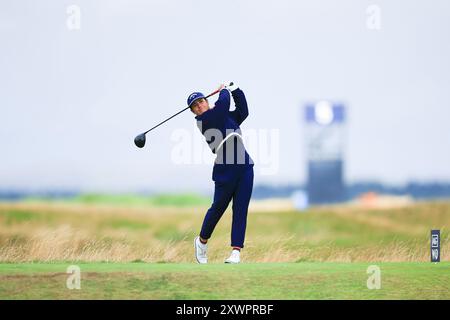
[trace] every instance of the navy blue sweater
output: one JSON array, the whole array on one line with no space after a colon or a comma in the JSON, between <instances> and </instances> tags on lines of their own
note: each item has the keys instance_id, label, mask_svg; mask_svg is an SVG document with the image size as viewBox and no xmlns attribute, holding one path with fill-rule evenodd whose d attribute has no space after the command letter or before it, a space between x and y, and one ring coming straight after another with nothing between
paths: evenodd
<instances>
[{"instance_id":1,"label":"navy blue sweater","mask_svg":"<svg viewBox=\"0 0 450 320\"><path fill-rule=\"evenodd\" d=\"M216 160L214 165L212 179L217 182L225 182L238 177L241 172L250 166L253 166L253 161L247 152L240 137L241 133L240 124L248 117L248 108L246 99L243 91L238 88L231 93L236 107L234 111L230 111L230 92L225 89L221 90L214 107L200 115L195 117L197 120L197 125L204 136L213 153L217 154ZM230 137L224 142L222 141L228 136Z\"/></svg>"}]
</instances>

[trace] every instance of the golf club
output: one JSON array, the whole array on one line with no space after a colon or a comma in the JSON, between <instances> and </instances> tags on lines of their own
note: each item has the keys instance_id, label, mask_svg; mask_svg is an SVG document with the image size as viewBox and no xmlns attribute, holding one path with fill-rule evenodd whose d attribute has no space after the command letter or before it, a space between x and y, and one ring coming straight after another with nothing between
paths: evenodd
<instances>
[{"instance_id":1,"label":"golf club","mask_svg":"<svg viewBox=\"0 0 450 320\"><path fill-rule=\"evenodd\" d=\"M143 148L145 146L146 140L146 134L169 120L173 118L179 114L190 108L191 107L187 107L182 110L171 116L153 127L145 132L136 136L134 140L135 145L139 148ZM218 93L221 90L217 90L204 97L207 98L208 98Z\"/></svg>"}]
</instances>

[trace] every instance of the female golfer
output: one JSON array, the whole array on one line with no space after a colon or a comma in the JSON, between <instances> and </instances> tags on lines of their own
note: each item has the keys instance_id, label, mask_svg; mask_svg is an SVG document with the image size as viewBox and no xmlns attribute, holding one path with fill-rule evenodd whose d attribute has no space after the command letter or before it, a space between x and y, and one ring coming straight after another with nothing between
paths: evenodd
<instances>
[{"instance_id":1,"label":"female golfer","mask_svg":"<svg viewBox=\"0 0 450 320\"><path fill-rule=\"evenodd\" d=\"M226 86L222 84L219 88L219 97L214 106L210 107L208 101L202 93L195 92L188 96L187 103L191 110L196 116L197 124L212 151L217 156L214 164L212 178L215 183L214 199L204 218L200 234L194 239L195 255L198 263L207 263L207 243L211 236L216 225L227 208L231 200L233 200L232 210L233 214L232 218L231 241L232 251L230 257L226 259L224 263L240 263L240 251L244 246L248 207L252 192L253 184L253 161L248 154L243 144L240 125L248 117L248 109L244 92L231 82ZM235 104L235 110L230 111L231 96Z\"/></svg>"}]
</instances>

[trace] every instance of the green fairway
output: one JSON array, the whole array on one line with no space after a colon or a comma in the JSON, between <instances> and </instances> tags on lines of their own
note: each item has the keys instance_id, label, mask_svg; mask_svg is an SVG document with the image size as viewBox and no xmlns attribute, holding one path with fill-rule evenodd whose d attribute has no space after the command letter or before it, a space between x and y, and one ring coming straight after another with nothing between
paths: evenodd
<instances>
[{"instance_id":1,"label":"green fairway","mask_svg":"<svg viewBox=\"0 0 450 320\"><path fill-rule=\"evenodd\" d=\"M112 263L73 263L81 268L81 289L67 290L66 283L69 276L66 271L70 263L32 263L18 264L8 263L0 264L0 299L450 299L450 263L323 263L267 263L234 265L216 264L203 265L180 263L182 264ZM367 286L368 273L367 268L371 265L377 265L381 271L381 288L369 290Z\"/></svg>"}]
</instances>

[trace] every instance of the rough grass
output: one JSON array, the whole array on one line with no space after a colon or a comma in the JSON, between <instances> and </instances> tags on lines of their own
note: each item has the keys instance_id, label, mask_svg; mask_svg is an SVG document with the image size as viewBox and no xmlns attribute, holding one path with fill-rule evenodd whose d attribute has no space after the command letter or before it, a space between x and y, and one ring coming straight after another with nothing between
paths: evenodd
<instances>
[{"instance_id":1,"label":"rough grass","mask_svg":"<svg viewBox=\"0 0 450 320\"><path fill-rule=\"evenodd\" d=\"M199 230L207 205L180 207L116 206L77 202L68 203L36 202L27 201L22 203L0 203L0 262L64 261L109 262L194 262L192 240ZM286 211L278 212L249 212L246 246L242 253L243 258L247 263L263 262L429 262L429 234L431 229L441 229L442 261L450 261L450 202L430 202L391 210L350 208L345 206L313 209L305 212ZM231 215L229 210L219 223L210 242L209 258L210 262L222 262L229 253Z\"/></svg>"},{"instance_id":2,"label":"rough grass","mask_svg":"<svg viewBox=\"0 0 450 320\"><path fill-rule=\"evenodd\" d=\"M0 264L0 299L253 299L450 299L450 263L426 263L378 263L381 274L380 289L369 290L367 286L369 263L280 263L232 265L218 264L201 265L191 264L99 263L78 263L81 273L81 289L69 290L66 285L69 274L66 273L69 263Z\"/></svg>"}]
</instances>

